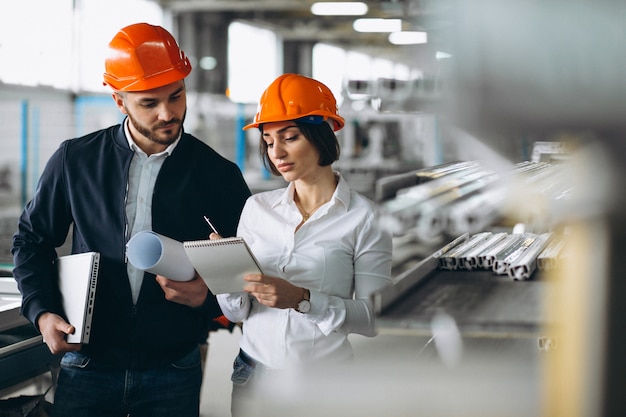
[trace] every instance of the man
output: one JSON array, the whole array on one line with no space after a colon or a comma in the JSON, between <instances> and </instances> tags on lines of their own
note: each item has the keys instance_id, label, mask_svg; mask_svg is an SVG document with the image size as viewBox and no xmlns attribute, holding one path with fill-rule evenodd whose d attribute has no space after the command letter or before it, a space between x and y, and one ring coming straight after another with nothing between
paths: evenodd
<instances>
[{"instance_id":1,"label":"man","mask_svg":"<svg viewBox=\"0 0 626 417\"><path fill-rule=\"evenodd\" d=\"M122 123L63 143L48 161L35 194L22 213L13 241L14 273L23 297L22 312L39 330L52 353L64 353L54 399L53 416L198 416L201 380L199 344L205 338L214 318L222 314L214 296L197 274L190 282L179 282L134 269L125 259L125 243L140 230L151 230L180 241L206 239L210 232L204 218L208 217L224 236L234 235L242 207L250 192L239 169L201 141L183 131L186 108L185 77L192 71L189 61L169 32L158 26L141 23L122 28L109 44L110 53L105 63L104 83L113 89L112 97L121 112L127 116ZM99 277L89 344L67 344L65 336L75 330L63 317L54 264L56 249L62 244L72 227L72 253L95 251L100 253Z\"/></svg>"}]
</instances>

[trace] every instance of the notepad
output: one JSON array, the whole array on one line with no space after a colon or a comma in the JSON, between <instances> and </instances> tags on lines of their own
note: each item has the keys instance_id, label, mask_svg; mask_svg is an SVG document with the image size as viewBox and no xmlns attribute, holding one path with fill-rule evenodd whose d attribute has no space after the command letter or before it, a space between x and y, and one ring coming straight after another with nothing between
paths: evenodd
<instances>
[{"instance_id":1,"label":"notepad","mask_svg":"<svg viewBox=\"0 0 626 417\"><path fill-rule=\"evenodd\" d=\"M189 241L183 242L184 249L190 261L196 270L204 280L212 293L216 294L238 292L243 291L243 287L247 284L242 278L245 274L263 273L257 260L243 238L239 237L231 237L221 239Z\"/></svg>"},{"instance_id":2,"label":"notepad","mask_svg":"<svg viewBox=\"0 0 626 417\"><path fill-rule=\"evenodd\" d=\"M58 271L59 284L64 312L68 321L76 329L73 334L67 335L67 343L89 343L98 275L100 255L97 251L84 253L62 256L57 258L55 263Z\"/></svg>"}]
</instances>

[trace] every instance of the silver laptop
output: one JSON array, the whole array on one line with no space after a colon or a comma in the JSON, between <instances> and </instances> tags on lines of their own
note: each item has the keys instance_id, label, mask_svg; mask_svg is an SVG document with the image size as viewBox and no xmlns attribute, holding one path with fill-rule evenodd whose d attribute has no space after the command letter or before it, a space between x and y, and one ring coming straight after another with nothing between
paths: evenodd
<instances>
[{"instance_id":1,"label":"silver laptop","mask_svg":"<svg viewBox=\"0 0 626 417\"><path fill-rule=\"evenodd\" d=\"M81 343L85 344L89 342L96 290L100 256L99 252L87 252L58 257L56 263L59 279L59 286L62 298L63 308L69 323L75 327L75 333L67 336L67 343Z\"/></svg>"}]
</instances>

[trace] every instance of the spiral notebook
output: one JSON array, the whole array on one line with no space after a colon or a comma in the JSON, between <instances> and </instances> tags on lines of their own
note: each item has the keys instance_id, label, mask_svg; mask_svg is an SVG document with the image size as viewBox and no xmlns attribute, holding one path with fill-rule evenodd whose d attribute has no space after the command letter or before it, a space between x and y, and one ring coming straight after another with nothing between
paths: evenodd
<instances>
[{"instance_id":1,"label":"spiral notebook","mask_svg":"<svg viewBox=\"0 0 626 417\"><path fill-rule=\"evenodd\" d=\"M75 328L75 332L66 337L68 343L89 343L99 267L100 254L96 252L88 252L57 257L56 262L59 280L59 287L62 298L62 303L67 320Z\"/></svg>"},{"instance_id":2,"label":"spiral notebook","mask_svg":"<svg viewBox=\"0 0 626 417\"><path fill-rule=\"evenodd\" d=\"M240 237L231 237L222 239L189 241L183 242L183 246L191 263L206 283L213 294L240 292L247 283L242 279L245 274L263 273L256 259L244 239Z\"/></svg>"}]
</instances>

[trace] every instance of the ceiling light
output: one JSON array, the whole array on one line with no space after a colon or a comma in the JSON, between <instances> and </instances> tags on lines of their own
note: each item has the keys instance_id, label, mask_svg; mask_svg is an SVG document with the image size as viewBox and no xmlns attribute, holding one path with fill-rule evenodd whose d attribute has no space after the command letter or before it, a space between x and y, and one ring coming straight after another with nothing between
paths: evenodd
<instances>
[{"instance_id":1,"label":"ceiling light","mask_svg":"<svg viewBox=\"0 0 626 417\"><path fill-rule=\"evenodd\" d=\"M389 34L389 42L396 45L400 45L423 44L428 42L427 33L419 31L405 31L401 32L394 32Z\"/></svg>"},{"instance_id":2,"label":"ceiling light","mask_svg":"<svg viewBox=\"0 0 626 417\"><path fill-rule=\"evenodd\" d=\"M326 15L337 16L341 15L350 16L354 16L365 15L368 11L368 5L362 2L318 2L311 5L311 12L315 15Z\"/></svg>"},{"instance_id":3,"label":"ceiling light","mask_svg":"<svg viewBox=\"0 0 626 417\"><path fill-rule=\"evenodd\" d=\"M401 19L393 19L371 18L363 18L357 19L353 22L353 27L355 31L360 32L398 32L402 30L402 23Z\"/></svg>"}]
</instances>

